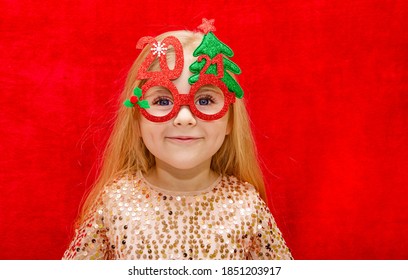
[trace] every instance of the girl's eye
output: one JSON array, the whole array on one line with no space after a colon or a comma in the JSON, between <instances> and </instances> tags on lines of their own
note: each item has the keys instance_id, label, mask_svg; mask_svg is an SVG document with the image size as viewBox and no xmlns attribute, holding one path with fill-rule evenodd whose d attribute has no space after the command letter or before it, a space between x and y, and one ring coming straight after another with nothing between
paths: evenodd
<instances>
[{"instance_id":1,"label":"girl's eye","mask_svg":"<svg viewBox=\"0 0 408 280\"><path fill-rule=\"evenodd\" d=\"M214 103L215 103L215 102L214 98L210 95L204 95L206 96L202 96L197 99L196 104L200 105L201 106L205 106L210 105Z\"/></svg>"},{"instance_id":2,"label":"girl's eye","mask_svg":"<svg viewBox=\"0 0 408 280\"><path fill-rule=\"evenodd\" d=\"M167 106L172 105L172 101L169 99L165 97L160 97L156 98L153 102L153 105L163 106Z\"/></svg>"},{"instance_id":3,"label":"girl's eye","mask_svg":"<svg viewBox=\"0 0 408 280\"><path fill-rule=\"evenodd\" d=\"M211 101L208 99L199 99L199 102L198 100L199 105L208 105Z\"/></svg>"}]
</instances>

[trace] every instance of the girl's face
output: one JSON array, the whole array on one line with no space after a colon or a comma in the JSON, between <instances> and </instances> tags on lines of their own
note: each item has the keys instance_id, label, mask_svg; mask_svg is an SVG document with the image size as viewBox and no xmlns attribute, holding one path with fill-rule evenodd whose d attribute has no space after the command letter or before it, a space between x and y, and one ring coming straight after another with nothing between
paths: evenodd
<instances>
[{"instance_id":1,"label":"girl's face","mask_svg":"<svg viewBox=\"0 0 408 280\"><path fill-rule=\"evenodd\" d=\"M150 152L155 156L157 165L166 166L182 170L190 170L196 168L209 168L212 156L218 151L224 141L225 137L231 130L229 123L229 113L225 114L222 118L210 121L205 121L198 118L191 112L189 106L182 106L174 118L165 122L153 122L148 120L142 115L139 124L142 137L144 143ZM179 93L188 94L191 86L188 82L188 78L193 74L189 71L189 66L193 63L195 59L192 55L193 50L188 48L184 50L184 65L182 73L180 77L173 81Z\"/></svg>"}]
</instances>

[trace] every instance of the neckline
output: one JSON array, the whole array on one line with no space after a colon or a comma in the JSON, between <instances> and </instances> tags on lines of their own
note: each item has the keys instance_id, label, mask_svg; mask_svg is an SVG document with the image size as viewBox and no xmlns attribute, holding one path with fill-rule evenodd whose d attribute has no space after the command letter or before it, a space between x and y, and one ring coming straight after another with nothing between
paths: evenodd
<instances>
[{"instance_id":1,"label":"neckline","mask_svg":"<svg viewBox=\"0 0 408 280\"><path fill-rule=\"evenodd\" d=\"M190 196L204 194L209 192L213 190L220 182L222 178L222 177L221 173L218 177L212 184L205 188L199 190L193 191L174 191L162 188L155 185L154 185L148 181L140 170L137 171L137 175L144 183L144 184L153 190L160 193L171 194L171 195Z\"/></svg>"}]
</instances>

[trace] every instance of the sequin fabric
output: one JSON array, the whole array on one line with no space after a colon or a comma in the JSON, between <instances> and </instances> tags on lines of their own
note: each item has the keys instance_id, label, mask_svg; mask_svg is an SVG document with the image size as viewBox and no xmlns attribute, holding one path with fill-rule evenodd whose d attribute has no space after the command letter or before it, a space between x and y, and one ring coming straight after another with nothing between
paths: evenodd
<instances>
[{"instance_id":1,"label":"sequin fabric","mask_svg":"<svg viewBox=\"0 0 408 280\"><path fill-rule=\"evenodd\" d=\"M101 195L81 226L76 230L75 237L64 254L63 259L137 259L144 260L169 259L292 259L291 254L269 210L252 185L239 181L235 176L220 176L214 184L205 190L197 192L172 192L161 189L148 183L140 172L137 175L121 178L106 186Z\"/></svg>"}]
</instances>

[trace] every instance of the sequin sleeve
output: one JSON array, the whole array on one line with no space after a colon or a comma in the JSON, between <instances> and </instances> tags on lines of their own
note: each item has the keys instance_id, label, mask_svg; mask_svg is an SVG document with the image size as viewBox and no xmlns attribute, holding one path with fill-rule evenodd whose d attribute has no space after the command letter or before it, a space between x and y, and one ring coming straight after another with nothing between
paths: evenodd
<instances>
[{"instance_id":1,"label":"sequin sleeve","mask_svg":"<svg viewBox=\"0 0 408 280\"><path fill-rule=\"evenodd\" d=\"M255 210L257 221L255 222L256 226L253 230L252 243L251 250L250 254L252 259L272 259L276 260L283 259L293 259L290 251L286 244L278 227L269 209L263 200L257 195L255 201Z\"/></svg>"},{"instance_id":2,"label":"sequin sleeve","mask_svg":"<svg viewBox=\"0 0 408 280\"><path fill-rule=\"evenodd\" d=\"M63 255L63 259L68 260L94 260L109 259L110 257L108 237L106 236L107 228L104 223L104 206L101 199L99 199L93 208L92 207L82 224L75 230L75 235L70 245Z\"/></svg>"}]
</instances>

